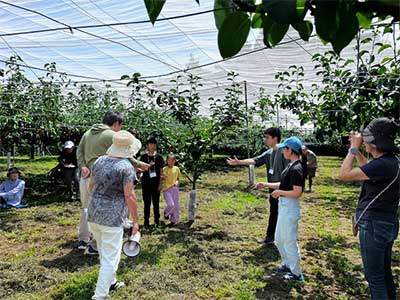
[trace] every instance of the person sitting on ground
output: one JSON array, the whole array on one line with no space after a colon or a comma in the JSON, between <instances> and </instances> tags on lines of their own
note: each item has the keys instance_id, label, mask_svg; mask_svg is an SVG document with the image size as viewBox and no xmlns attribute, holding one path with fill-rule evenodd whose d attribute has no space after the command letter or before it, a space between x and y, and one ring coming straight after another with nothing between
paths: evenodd
<instances>
[{"instance_id":1,"label":"person sitting on ground","mask_svg":"<svg viewBox=\"0 0 400 300\"><path fill-rule=\"evenodd\" d=\"M114 134L112 140L112 145L107 151L107 155L100 156L94 163L91 168L91 174L89 184L90 199L88 206L88 221L89 229L97 243L100 261L100 268L96 288L92 300L103 300L108 299L109 291L116 289L124 285L123 282L116 281L116 274L120 260L123 241L123 225L128 216L128 211L131 216L133 221L132 235L135 235L139 229L138 221L137 200L134 190L134 181L136 177L135 171L130 162L127 158L133 157L141 147L141 142L135 138L127 131L121 130Z\"/></svg>"},{"instance_id":2,"label":"person sitting on ground","mask_svg":"<svg viewBox=\"0 0 400 300\"><path fill-rule=\"evenodd\" d=\"M17 168L13 167L7 171L7 175L8 179L0 184L0 192L1 208L23 208L28 205L22 203L22 199L24 194L25 185L25 181L24 181L19 178L21 172Z\"/></svg>"},{"instance_id":3,"label":"person sitting on ground","mask_svg":"<svg viewBox=\"0 0 400 300\"><path fill-rule=\"evenodd\" d=\"M72 141L66 141L62 151L57 159L59 163L57 167L60 168L62 175L63 173L63 178L69 190L69 197L73 199L74 197L74 191L79 189L79 178L77 166L78 166L76 152L76 147Z\"/></svg>"},{"instance_id":4,"label":"person sitting on ground","mask_svg":"<svg viewBox=\"0 0 400 300\"><path fill-rule=\"evenodd\" d=\"M313 176L314 178L316 174L317 164L317 158L314 152L308 149L307 146L303 145L302 148L302 152L304 156L306 156L307 173L309 189L308 188L307 192L313 192L312 186L313 182Z\"/></svg>"}]
</instances>

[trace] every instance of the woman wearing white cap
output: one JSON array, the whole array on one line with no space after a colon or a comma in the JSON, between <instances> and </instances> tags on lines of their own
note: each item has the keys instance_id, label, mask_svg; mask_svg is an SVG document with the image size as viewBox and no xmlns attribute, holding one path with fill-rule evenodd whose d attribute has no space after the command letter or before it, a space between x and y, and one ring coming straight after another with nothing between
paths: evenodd
<instances>
[{"instance_id":1,"label":"woman wearing white cap","mask_svg":"<svg viewBox=\"0 0 400 300\"><path fill-rule=\"evenodd\" d=\"M138 230L138 220L136 196L134 192L134 181L136 178L136 174L127 158L132 157L140 150L142 144L127 131L118 131L113 137L113 144L107 151L107 155L99 157L94 164L92 168L92 176L90 182L89 189L91 192L88 210L88 215L89 227L97 244L100 257L100 268L99 275L93 300L101 300L108 299L109 291L118 288L124 284L116 281L116 273L120 260L123 236L123 224L128 215L128 210L133 220L133 236Z\"/></svg>"},{"instance_id":2,"label":"woman wearing white cap","mask_svg":"<svg viewBox=\"0 0 400 300\"><path fill-rule=\"evenodd\" d=\"M359 239L365 277L368 283L372 299L396 299L396 286L393 279L391 267L393 244L397 237L399 229L399 225L397 213L400 195L399 191L400 185L400 167L399 160L395 155L399 150L395 143L396 136L398 132L398 125L387 118L379 118L371 121L366 128L362 129L360 133L351 133L349 138L351 146L347 155L342 164L340 172L341 179L347 181L363 181L359 200L353 220L353 232L356 236L359 228ZM364 142L366 152L371 154L373 158L370 162L359 150ZM356 159L359 167L352 168L354 159Z\"/></svg>"}]
</instances>

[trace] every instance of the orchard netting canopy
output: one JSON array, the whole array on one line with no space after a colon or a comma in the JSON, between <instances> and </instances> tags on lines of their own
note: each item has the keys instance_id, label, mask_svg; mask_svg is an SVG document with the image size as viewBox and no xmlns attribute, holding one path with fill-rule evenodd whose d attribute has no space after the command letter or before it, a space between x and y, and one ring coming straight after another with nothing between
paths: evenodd
<instances>
[{"instance_id":1,"label":"orchard netting canopy","mask_svg":"<svg viewBox=\"0 0 400 300\"><path fill-rule=\"evenodd\" d=\"M57 71L65 72L73 82L89 83L99 88L106 88L106 84L120 93L122 97L128 97L130 88L126 86L126 81L120 80L121 75L139 72L144 78L153 80L158 89L167 90L172 86L170 80L180 74L190 72L202 77L201 95L206 110L208 97L223 97L223 88L229 84L226 78L227 72L232 71L239 73L238 81L247 81L249 103L255 100L261 86L267 95L278 92L278 83L275 79L276 71L286 71L290 65L302 65L306 75L305 85L310 86L320 80L313 71L312 54L332 50L330 45L324 46L319 39L313 36L308 43L300 40L297 32L291 29L278 46L266 50L262 40L262 33L260 29L252 29L245 45L237 56L223 61L218 51L217 38L218 33L214 21L213 12L214 0L200 0L200 6L193 0L168 0L164 6L158 20L154 26L150 23L143 0L120 1L114 0L47 0L35 1L13 0L13 2L0 1L0 58L4 68L5 61L13 55L17 55L22 58L27 77L34 82L45 73L41 69L47 63L56 61ZM356 58L354 43L341 51L344 58ZM79 27L79 29L69 29L68 26ZM382 43L393 43L390 39Z\"/></svg>"}]
</instances>

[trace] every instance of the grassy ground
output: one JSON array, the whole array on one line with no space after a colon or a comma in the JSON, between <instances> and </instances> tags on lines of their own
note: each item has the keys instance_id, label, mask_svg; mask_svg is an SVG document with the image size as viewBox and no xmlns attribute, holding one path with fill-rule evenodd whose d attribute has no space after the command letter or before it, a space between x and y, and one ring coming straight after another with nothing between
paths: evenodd
<instances>
[{"instance_id":1,"label":"grassy ground","mask_svg":"<svg viewBox=\"0 0 400 300\"><path fill-rule=\"evenodd\" d=\"M258 245L256 240L264 236L268 216L267 193L258 191L246 191L247 170L243 168L228 168L207 173L198 189L198 218L192 228L184 229L161 227L148 231L142 231L142 254L136 259L122 258L118 273L119 278L125 281L126 287L113 293L111 299L163 299L167 300L190 299L235 299L240 300L263 299L368 299L367 286L363 279L358 242L351 234L350 217L356 202L359 187L351 184L345 184L337 179L340 161L337 157L320 158L320 166L315 185L315 193L304 195L302 199L302 217L300 223L300 243L302 255L302 265L306 282L285 284L272 270L279 264L279 256L275 247ZM0 212L0 300L89 300L94 290L98 269L98 258L84 256L81 251L76 249L76 236L79 219L79 202L67 202L62 188L49 182L43 174L56 164L53 158L44 158L32 162L25 160L17 161L32 188L27 191L32 204L28 209ZM399 282L400 243L396 242L393 260L395 276L395 282ZM183 185L181 193L181 212L185 221L188 187ZM265 168L259 168L256 173L259 180L265 177Z\"/></svg>"}]
</instances>

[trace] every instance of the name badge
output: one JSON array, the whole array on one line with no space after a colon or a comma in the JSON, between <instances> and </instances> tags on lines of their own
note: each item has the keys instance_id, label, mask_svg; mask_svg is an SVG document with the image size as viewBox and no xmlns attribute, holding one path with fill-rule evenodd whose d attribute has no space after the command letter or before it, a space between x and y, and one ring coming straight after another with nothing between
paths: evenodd
<instances>
[{"instance_id":1,"label":"name badge","mask_svg":"<svg viewBox=\"0 0 400 300\"><path fill-rule=\"evenodd\" d=\"M157 174L155 170L150 170L149 173L149 177L152 178L153 178L157 177Z\"/></svg>"},{"instance_id":2,"label":"name badge","mask_svg":"<svg viewBox=\"0 0 400 300\"><path fill-rule=\"evenodd\" d=\"M268 172L271 176L272 175L274 174L274 171L271 167Z\"/></svg>"}]
</instances>

